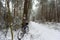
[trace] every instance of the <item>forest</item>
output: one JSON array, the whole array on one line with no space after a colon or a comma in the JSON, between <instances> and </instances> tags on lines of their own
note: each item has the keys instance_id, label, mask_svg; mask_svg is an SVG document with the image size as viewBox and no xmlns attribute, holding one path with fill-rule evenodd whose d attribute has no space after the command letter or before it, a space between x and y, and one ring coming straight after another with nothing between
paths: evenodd
<instances>
[{"instance_id":1,"label":"forest","mask_svg":"<svg viewBox=\"0 0 60 40\"><path fill-rule=\"evenodd\" d=\"M14 40L14 36L12 35L14 35L13 31L18 31L16 30L21 29L23 33L23 37L25 33L24 29L23 31L24 26L28 25L30 22L31 21L40 23L51 22L56 23L60 23L60 0L0 0L0 31L1 31L4 33L5 37L6 37L9 29L10 29L11 36L11 40ZM18 38L18 40L22 40L20 39ZM30 28L26 29L29 30L29 29ZM1 30L6 30L4 31ZM2 35L3 35L3 34L2 33ZM1 40L1 39L0 38L0 40ZM6 39L6 40L7 40L8 39ZM16 39L15 38L15 40L16 40Z\"/></svg>"}]
</instances>

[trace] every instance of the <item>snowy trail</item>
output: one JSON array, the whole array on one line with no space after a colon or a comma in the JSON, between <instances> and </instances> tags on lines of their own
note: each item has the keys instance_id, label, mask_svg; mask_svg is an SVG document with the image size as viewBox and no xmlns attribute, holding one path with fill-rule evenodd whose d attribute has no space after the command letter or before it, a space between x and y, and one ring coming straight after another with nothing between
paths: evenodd
<instances>
[{"instance_id":1,"label":"snowy trail","mask_svg":"<svg viewBox=\"0 0 60 40\"><path fill-rule=\"evenodd\" d=\"M53 29L49 29L48 27L45 27L47 25L39 24L34 22L30 22L29 27L30 28L30 31L29 32L30 34L33 34L36 39L36 40L38 39L38 40L60 40L60 32L56 30ZM39 35L40 35L40 36ZM39 37L38 36L39 36Z\"/></svg>"}]
</instances>

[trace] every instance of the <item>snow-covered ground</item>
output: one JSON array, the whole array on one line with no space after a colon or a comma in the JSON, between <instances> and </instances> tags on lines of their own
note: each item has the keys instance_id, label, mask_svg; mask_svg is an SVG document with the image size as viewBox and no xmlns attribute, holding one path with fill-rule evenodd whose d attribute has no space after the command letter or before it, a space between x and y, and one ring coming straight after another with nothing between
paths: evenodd
<instances>
[{"instance_id":1,"label":"snow-covered ground","mask_svg":"<svg viewBox=\"0 0 60 40\"><path fill-rule=\"evenodd\" d=\"M58 30L52 29L51 29L47 27L45 27L49 25L39 24L34 22L30 22L29 26L30 28L30 29L29 33L35 36L33 37L34 39L35 40L60 40L60 32Z\"/></svg>"},{"instance_id":2,"label":"snow-covered ground","mask_svg":"<svg viewBox=\"0 0 60 40\"><path fill-rule=\"evenodd\" d=\"M54 25L55 25L57 24L52 25L54 24L49 25L40 23L41 24L34 22L30 21L29 26L28 24L29 28L29 32L25 34L23 38L21 39L24 40L60 40L60 31L58 30L56 30L52 27L54 27ZM6 39L2 33L2 31L0 31L0 40L11 40L10 30L9 28ZM19 31L20 33L20 29L16 30L18 31L13 31L14 35L14 40L18 40L17 37ZM57 27L56 25L55 28L56 27ZM51 27L50 28L50 26L51 26Z\"/></svg>"}]
</instances>

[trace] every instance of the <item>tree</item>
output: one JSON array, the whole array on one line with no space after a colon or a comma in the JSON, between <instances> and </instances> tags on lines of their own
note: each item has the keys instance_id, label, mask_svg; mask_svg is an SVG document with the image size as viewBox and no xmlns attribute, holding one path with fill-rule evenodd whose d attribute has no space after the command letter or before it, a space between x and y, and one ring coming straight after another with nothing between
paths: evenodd
<instances>
[{"instance_id":1,"label":"tree","mask_svg":"<svg viewBox=\"0 0 60 40\"><path fill-rule=\"evenodd\" d=\"M1 8L3 8L3 5L1 1L0 1L0 16L3 14L1 13L3 10Z\"/></svg>"},{"instance_id":2,"label":"tree","mask_svg":"<svg viewBox=\"0 0 60 40\"><path fill-rule=\"evenodd\" d=\"M58 7L57 0L56 0L55 4L56 10L55 8L56 12L56 21L59 22L58 10Z\"/></svg>"},{"instance_id":3,"label":"tree","mask_svg":"<svg viewBox=\"0 0 60 40\"><path fill-rule=\"evenodd\" d=\"M24 27L26 26L26 23L28 23L28 0L25 0L24 5L24 9L22 21L22 27L23 37L25 33L24 31L23 28Z\"/></svg>"},{"instance_id":4,"label":"tree","mask_svg":"<svg viewBox=\"0 0 60 40\"><path fill-rule=\"evenodd\" d=\"M25 0L24 5L24 10L23 14L22 25L25 25L26 23L27 20L28 22L28 17L27 19L28 13L28 0Z\"/></svg>"},{"instance_id":5,"label":"tree","mask_svg":"<svg viewBox=\"0 0 60 40\"><path fill-rule=\"evenodd\" d=\"M11 34L12 40L13 40L13 32L12 27L13 17L11 15L9 5L9 0L6 0L6 5L7 5L6 9L7 7L7 12L4 17L6 17L4 19L7 26L6 27L6 28L10 28L11 32Z\"/></svg>"},{"instance_id":6,"label":"tree","mask_svg":"<svg viewBox=\"0 0 60 40\"><path fill-rule=\"evenodd\" d=\"M41 6L41 20L45 21L44 20L45 18L47 14L48 13L44 11L48 10L46 9L47 5L47 0L41 0L40 5L41 3L42 8ZM46 17L46 19L47 19L47 18Z\"/></svg>"}]
</instances>

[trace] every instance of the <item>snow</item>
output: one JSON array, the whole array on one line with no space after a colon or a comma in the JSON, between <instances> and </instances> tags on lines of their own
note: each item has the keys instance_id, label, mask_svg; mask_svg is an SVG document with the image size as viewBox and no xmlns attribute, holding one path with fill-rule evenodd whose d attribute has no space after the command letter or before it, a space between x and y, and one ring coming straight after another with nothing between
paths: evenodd
<instances>
[{"instance_id":1,"label":"snow","mask_svg":"<svg viewBox=\"0 0 60 40\"><path fill-rule=\"evenodd\" d=\"M60 32L56 30L53 29L49 29L48 27L45 27L47 25L39 24L34 22L30 22L29 28L30 27L30 31L29 31L31 34L33 34L35 38L38 38L36 40L38 39L38 40L60 40ZM36 37L36 36L39 36L39 37ZM40 35L40 36L39 35ZM40 37L40 38L39 38Z\"/></svg>"},{"instance_id":2,"label":"snow","mask_svg":"<svg viewBox=\"0 0 60 40\"><path fill-rule=\"evenodd\" d=\"M23 38L21 39L24 40L60 40L60 31L56 30L52 28L49 28L48 25L40 23L41 24L34 22L30 21L28 27L29 25L29 32L25 34ZM1 34L0 39L1 40L5 40L3 39L10 40L11 40L11 35L10 30L9 28L6 39L3 34L2 36L1 33L2 35L2 31L0 31L0 36ZM20 29L16 30L18 31L13 31L14 35L14 40L19 40L17 38L18 32L21 33ZM52 24L51 26L53 26ZM57 26L56 25L56 27L57 27Z\"/></svg>"}]
</instances>

